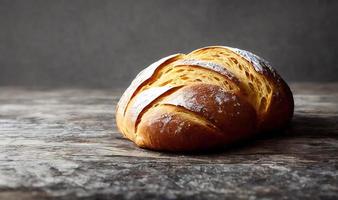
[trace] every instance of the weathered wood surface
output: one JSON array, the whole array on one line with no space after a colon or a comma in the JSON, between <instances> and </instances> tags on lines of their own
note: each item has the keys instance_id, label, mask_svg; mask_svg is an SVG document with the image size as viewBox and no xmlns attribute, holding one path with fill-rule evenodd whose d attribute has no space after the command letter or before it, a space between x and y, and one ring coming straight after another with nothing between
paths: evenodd
<instances>
[{"instance_id":1,"label":"weathered wood surface","mask_svg":"<svg viewBox=\"0 0 338 200\"><path fill-rule=\"evenodd\" d=\"M282 134L270 134L251 141L222 151L196 155L169 154L140 149L121 137L114 124L114 112L116 103L121 93L113 90L64 89L28 89L5 87L0 87L0 199L74 199L78 198L93 199L142 199L147 198L170 199L180 198L191 199L254 199L258 198L275 199L338 199L338 84L292 84L296 104L295 115L291 126Z\"/></svg>"}]
</instances>

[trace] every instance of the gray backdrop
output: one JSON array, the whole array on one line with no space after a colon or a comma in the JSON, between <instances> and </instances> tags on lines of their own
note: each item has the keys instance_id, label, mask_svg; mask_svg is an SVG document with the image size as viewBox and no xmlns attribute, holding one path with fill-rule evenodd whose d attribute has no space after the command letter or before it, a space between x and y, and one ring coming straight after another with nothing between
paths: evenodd
<instances>
[{"instance_id":1,"label":"gray backdrop","mask_svg":"<svg viewBox=\"0 0 338 200\"><path fill-rule=\"evenodd\" d=\"M219 0L160 0L82 1L56 1L44 0L38 1L28 0L22 1L0 0L0 85L7 85L73 87L124 87L144 67L163 56L177 52L188 52L196 48L208 45L227 45L250 50L270 61L273 65L287 81L338 81L338 1L318 0L253 1L235 0L231 1Z\"/></svg>"}]
</instances>

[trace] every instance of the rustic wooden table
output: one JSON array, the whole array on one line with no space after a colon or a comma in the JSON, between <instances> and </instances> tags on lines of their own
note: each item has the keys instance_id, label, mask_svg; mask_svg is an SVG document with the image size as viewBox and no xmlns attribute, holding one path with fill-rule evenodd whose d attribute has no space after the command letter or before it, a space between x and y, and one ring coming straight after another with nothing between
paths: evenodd
<instances>
[{"instance_id":1,"label":"rustic wooden table","mask_svg":"<svg viewBox=\"0 0 338 200\"><path fill-rule=\"evenodd\" d=\"M295 115L290 127L282 134L271 134L259 137L248 143L218 152L195 155L172 154L148 151L136 147L118 133L114 124L114 114L115 106L121 93L113 90L63 89L28 89L8 87L0 87L0 199L75 199L79 198L92 199L142 199L147 198L170 199L180 198L189 199L253 199L257 198L276 199L338 199L338 84L291 84L295 99Z\"/></svg>"}]
</instances>

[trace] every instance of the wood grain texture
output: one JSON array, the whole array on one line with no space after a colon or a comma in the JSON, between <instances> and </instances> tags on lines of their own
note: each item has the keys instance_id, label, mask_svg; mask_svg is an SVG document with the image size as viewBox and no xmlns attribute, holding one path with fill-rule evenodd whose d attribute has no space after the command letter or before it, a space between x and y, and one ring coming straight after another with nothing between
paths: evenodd
<instances>
[{"instance_id":1,"label":"wood grain texture","mask_svg":"<svg viewBox=\"0 0 338 200\"><path fill-rule=\"evenodd\" d=\"M271 133L221 151L190 155L161 153L141 149L122 137L117 131L114 123L115 107L122 90L54 89L30 89L7 87L0 87L0 199L75 199L79 198L90 199L110 199L114 198L129 199L142 199L147 198L170 199L178 198L189 199L249 199L262 198L273 199L277 198L292 199L338 199L338 84L291 84L295 99L295 115L291 125L284 133Z\"/></svg>"}]
</instances>

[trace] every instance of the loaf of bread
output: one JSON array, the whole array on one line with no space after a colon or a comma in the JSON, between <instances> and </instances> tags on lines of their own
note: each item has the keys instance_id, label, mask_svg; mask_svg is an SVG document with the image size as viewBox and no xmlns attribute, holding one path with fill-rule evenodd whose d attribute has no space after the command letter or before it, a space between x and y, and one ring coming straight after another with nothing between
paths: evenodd
<instances>
[{"instance_id":1,"label":"loaf of bread","mask_svg":"<svg viewBox=\"0 0 338 200\"><path fill-rule=\"evenodd\" d=\"M247 51L223 46L211 46L198 49L188 54L176 54L160 59L139 73L124 93L119 102L116 109L116 118L117 126L122 134L140 147L156 150L173 151L186 151L207 150L213 148L226 146L242 139L246 139L258 133L283 129L290 121L293 115L294 104L292 94L288 86L276 72L265 60Z\"/></svg>"}]
</instances>

